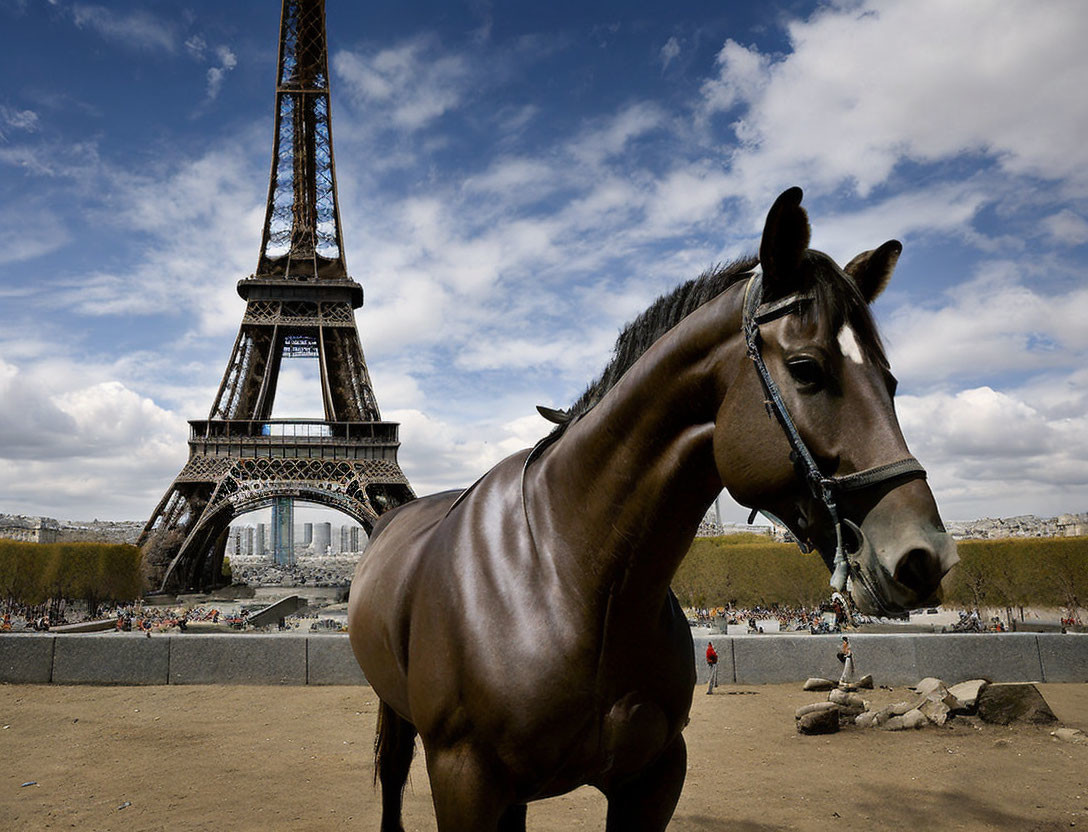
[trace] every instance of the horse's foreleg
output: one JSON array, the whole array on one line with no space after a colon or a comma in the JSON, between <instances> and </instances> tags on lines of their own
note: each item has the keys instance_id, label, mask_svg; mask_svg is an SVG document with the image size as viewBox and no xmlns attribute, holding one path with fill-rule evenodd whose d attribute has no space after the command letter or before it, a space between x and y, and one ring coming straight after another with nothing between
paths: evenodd
<instances>
[{"instance_id":1,"label":"horse's foreleg","mask_svg":"<svg viewBox=\"0 0 1088 832\"><path fill-rule=\"evenodd\" d=\"M498 828L498 832L526 832L526 824L527 806L524 804L518 804L509 807L501 817Z\"/></svg>"},{"instance_id":2,"label":"horse's foreleg","mask_svg":"<svg viewBox=\"0 0 1088 832\"><path fill-rule=\"evenodd\" d=\"M494 832L520 829L515 825L506 826L510 821L517 822L517 814L499 773L485 761L482 755L465 745L447 749L427 749L427 765L438 828L439 832Z\"/></svg>"},{"instance_id":3,"label":"horse's foreleg","mask_svg":"<svg viewBox=\"0 0 1088 832\"><path fill-rule=\"evenodd\" d=\"M669 823L680 795L686 774L686 747L682 736L678 736L674 742L649 766L633 778L607 790L608 806L606 832L662 832Z\"/></svg>"},{"instance_id":4,"label":"horse's foreleg","mask_svg":"<svg viewBox=\"0 0 1088 832\"><path fill-rule=\"evenodd\" d=\"M412 724L398 715L385 702L380 702L378 723L375 744L375 775L381 786L382 802L381 832L403 832L401 817L403 793L414 754L416 730Z\"/></svg>"}]
</instances>

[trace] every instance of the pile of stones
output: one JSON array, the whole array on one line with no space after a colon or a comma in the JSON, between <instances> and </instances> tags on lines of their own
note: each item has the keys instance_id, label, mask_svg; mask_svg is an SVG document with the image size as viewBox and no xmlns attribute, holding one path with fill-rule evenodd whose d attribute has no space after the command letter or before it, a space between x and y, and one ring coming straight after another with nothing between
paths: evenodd
<instances>
[{"instance_id":1,"label":"pile of stones","mask_svg":"<svg viewBox=\"0 0 1088 832\"><path fill-rule=\"evenodd\" d=\"M927 677L911 688L912 696L900 702L877 708L856 691L873 688L872 677L866 676L855 685L841 686L826 679L812 678L803 685L806 691L829 691L828 700L803 706L795 712L797 731L803 734L824 734L837 732L843 725L892 731L918 729L928 726L943 726L956 717L975 718L984 722L1007 725L1017 721L1040 725L1058 723L1057 719L1035 686L1031 684L991 684L985 679L970 680L949 687L940 679Z\"/></svg>"}]
</instances>

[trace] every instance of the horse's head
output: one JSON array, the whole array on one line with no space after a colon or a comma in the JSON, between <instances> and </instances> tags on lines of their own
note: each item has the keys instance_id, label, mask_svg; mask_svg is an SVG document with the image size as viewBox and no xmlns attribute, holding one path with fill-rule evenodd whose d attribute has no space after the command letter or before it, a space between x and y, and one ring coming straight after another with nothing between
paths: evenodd
<instances>
[{"instance_id":1,"label":"horse's head","mask_svg":"<svg viewBox=\"0 0 1088 832\"><path fill-rule=\"evenodd\" d=\"M761 274L748 289L748 350L728 388L717 418L714 441L717 465L727 490L742 504L769 512L784 522L804 547L817 549L833 571L837 550L846 554L849 573L848 590L861 611L872 614L903 611L927 603L957 558L954 541L945 531L922 468L911 458L894 413L894 382L868 306L887 284L902 248L895 240L859 255L842 269L827 255L808 248L809 228L798 187L781 194L768 215L760 247Z\"/></svg>"}]
</instances>

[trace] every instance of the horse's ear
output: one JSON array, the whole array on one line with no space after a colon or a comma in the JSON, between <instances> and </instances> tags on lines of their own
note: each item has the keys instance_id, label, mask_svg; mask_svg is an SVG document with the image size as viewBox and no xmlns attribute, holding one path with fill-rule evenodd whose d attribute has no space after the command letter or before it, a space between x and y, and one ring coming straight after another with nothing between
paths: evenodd
<instances>
[{"instance_id":1,"label":"horse's ear","mask_svg":"<svg viewBox=\"0 0 1088 832\"><path fill-rule=\"evenodd\" d=\"M571 417L569 410L555 409L541 405L537 405L536 408L539 414L548 421L558 425L563 425L570 421Z\"/></svg>"},{"instance_id":2,"label":"horse's ear","mask_svg":"<svg viewBox=\"0 0 1088 832\"><path fill-rule=\"evenodd\" d=\"M880 294L888 284L902 250L902 244L896 240L890 240L876 249L861 253L851 260L844 268L845 273L853 279L868 303L872 303Z\"/></svg>"},{"instance_id":3,"label":"horse's ear","mask_svg":"<svg viewBox=\"0 0 1088 832\"><path fill-rule=\"evenodd\" d=\"M810 230L806 212L801 206L803 191L797 186L785 191L778 197L768 213L760 246L760 255L765 291L764 296L769 298L782 296L804 288L796 285L799 267L810 240Z\"/></svg>"}]
</instances>

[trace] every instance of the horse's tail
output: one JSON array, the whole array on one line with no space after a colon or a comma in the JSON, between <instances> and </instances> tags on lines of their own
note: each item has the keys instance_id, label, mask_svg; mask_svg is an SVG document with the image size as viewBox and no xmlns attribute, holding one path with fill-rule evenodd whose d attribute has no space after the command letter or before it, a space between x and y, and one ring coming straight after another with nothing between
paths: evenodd
<instances>
[{"instance_id":1,"label":"horse's tail","mask_svg":"<svg viewBox=\"0 0 1088 832\"><path fill-rule=\"evenodd\" d=\"M379 706L374 745L374 784L381 783L383 794L383 804L395 795L398 806L406 783L415 748L416 729L412 723L401 717L384 701L379 700Z\"/></svg>"}]
</instances>

